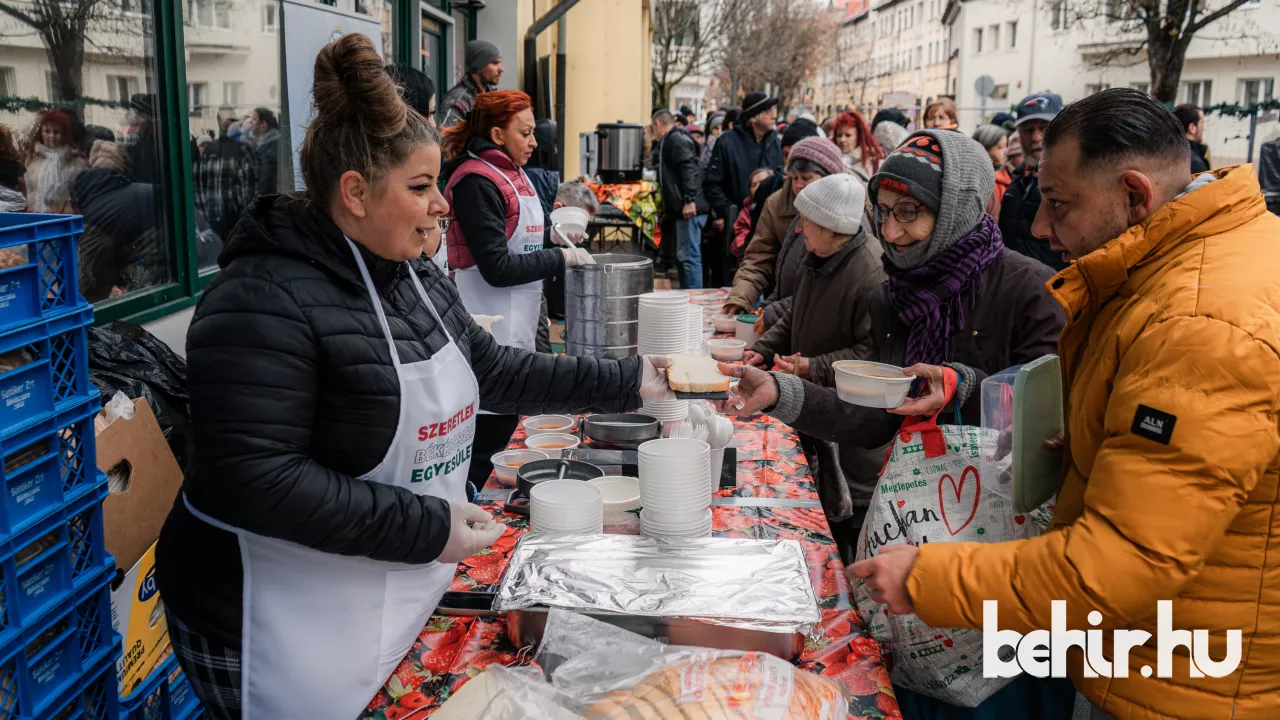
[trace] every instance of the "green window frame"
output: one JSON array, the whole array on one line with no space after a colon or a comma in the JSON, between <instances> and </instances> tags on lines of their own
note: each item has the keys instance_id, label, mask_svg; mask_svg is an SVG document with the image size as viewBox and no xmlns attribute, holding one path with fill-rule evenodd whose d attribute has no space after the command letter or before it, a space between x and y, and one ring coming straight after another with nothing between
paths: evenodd
<instances>
[{"instance_id":1,"label":"green window frame","mask_svg":"<svg viewBox=\"0 0 1280 720\"><path fill-rule=\"evenodd\" d=\"M172 211L165 220L173 225L168 236L173 238L174 282L145 289L121 298L102 301L95 306L95 323L101 325L118 319L142 324L194 306L204 289L218 272L216 268L199 271L197 254L190 132L187 105L184 26L181 5L176 2L154 2L152 6L155 30L156 86L161 103L163 133L161 139L170 182L166 184L163 200ZM394 62L412 62L416 51L418 0L394 0Z\"/></svg>"}]
</instances>

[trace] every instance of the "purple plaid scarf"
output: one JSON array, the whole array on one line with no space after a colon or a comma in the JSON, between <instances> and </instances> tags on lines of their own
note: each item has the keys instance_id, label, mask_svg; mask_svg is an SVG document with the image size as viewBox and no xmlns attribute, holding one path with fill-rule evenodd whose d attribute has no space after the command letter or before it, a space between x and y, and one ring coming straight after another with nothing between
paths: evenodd
<instances>
[{"instance_id":1,"label":"purple plaid scarf","mask_svg":"<svg viewBox=\"0 0 1280 720\"><path fill-rule=\"evenodd\" d=\"M946 250L915 269L905 270L896 267L885 258L884 264L888 277L889 300L900 322L909 329L904 367L920 363L938 365L952 360L954 333L964 327L966 311L973 308L982 289L982 272L1004 247L997 224L991 216L984 214L977 227Z\"/></svg>"}]
</instances>

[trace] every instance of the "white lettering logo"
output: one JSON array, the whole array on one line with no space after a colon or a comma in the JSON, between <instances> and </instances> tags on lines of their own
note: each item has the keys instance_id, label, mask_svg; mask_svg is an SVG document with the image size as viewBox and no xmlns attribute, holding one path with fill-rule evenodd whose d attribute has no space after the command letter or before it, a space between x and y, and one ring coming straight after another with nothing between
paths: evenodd
<instances>
[{"instance_id":1,"label":"white lettering logo","mask_svg":"<svg viewBox=\"0 0 1280 720\"><path fill-rule=\"evenodd\" d=\"M1085 654L1083 677L1127 678L1129 671L1129 654L1132 648L1145 645L1152 635L1144 630L1113 629L1114 658L1109 662L1103 655L1103 629L1069 630L1066 626L1066 602L1059 600L1051 601L1051 630L1038 629L1024 635L1016 631L998 628L998 601L988 600L983 603L983 676L989 678L1013 678L1024 672L1039 678L1068 678L1066 656L1068 648L1077 647ZM1209 630L1173 630L1172 601L1157 601L1157 660L1156 677L1173 678L1173 654L1176 647L1185 647L1190 660L1189 673L1191 678L1224 677L1238 669L1242 652L1242 630L1226 630L1226 655L1217 662L1209 656ZM1102 623L1102 614L1095 610L1088 614L1088 622L1095 627ZM1153 670L1148 664L1138 669L1143 677L1150 677Z\"/></svg>"},{"instance_id":2,"label":"white lettering logo","mask_svg":"<svg viewBox=\"0 0 1280 720\"><path fill-rule=\"evenodd\" d=\"M1164 428L1164 422L1148 416L1141 421L1140 427L1145 430L1159 434L1163 434Z\"/></svg>"}]
</instances>

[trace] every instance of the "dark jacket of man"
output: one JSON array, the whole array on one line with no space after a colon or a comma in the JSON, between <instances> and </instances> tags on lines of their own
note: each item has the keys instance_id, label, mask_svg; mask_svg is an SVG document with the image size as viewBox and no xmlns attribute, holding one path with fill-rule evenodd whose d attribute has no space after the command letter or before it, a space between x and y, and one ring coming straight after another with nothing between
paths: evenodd
<instances>
[{"instance_id":1,"label":"dark jacket of man","mask_svg":"<svg viewBox=\"0 0 1280 720\"><path fill-rule=\"evenodd\" d=\"M780 139L776 132L770 132L758 142L749 127L734 127L731 131L722 134L716 144L703 181L703 187L707 202L718 217L728 219L727 209L743 202L750 192L750 174L757 168L764 167L773 168L780 167L782 163Z\"/></svg>"},{"instance_id":2,"label":"dark jacket of man","mask_svg":"<svg viewBox=\"0 0 1280 720\"><path fill-rule=\"evenodd\" d=\"M694 202L697 214L707 214L708 204L703 191L703 171L699 163L697 143L682 127L674 126L660 142L659 177L664 213L673 217L681 217L682 206Z\"/></svg>"},{"instance_id":3,"label":"dark jacket of man","mask_svg":"<svg viewBox=\"0 0 1280 720\"><path fill-rule=\"evenodd\" d=\"M455 86L448 91L437 110L438 124L443 129L451 127L466 119L474 106L476 95L493 89L482 87L476 83L471 73L467 73Z\"/></svg>"},{"instance_id":4,"label":"dark jacket of man","mask_svg":"<svg viewBox=\"0 0 1280 720\"><path fill-rule=\"evenodd\" d=\"M998 221L1000 232L1007 247L1028 257L1034 258L1056 271L1064 269L1068 264L1062 260L1061 254L1050 249L1048 240L1033 237L1032 225L1041 203L1041 196L1038 186L1038 176L1027 172L1025 163L1014 170L1012 181L1006 190L1001 206Z\"/></svg>"},{"instance_id":5,"label":"dark jacket of man","mask_svg":"<svg viewBox=\"0 0 1280 720\"><path fill-rule=\"evenodd\" d=\"M257 183L257 195L269 195L277 193L279 157L279 145L280 133L277 128L270 128L261 139L256 140L255 147L257 155L258 168Z\"/></svg>"},{"instance_id":6,"label":"dark jacket of man","mask_svg":"<svg viewBox=\"0 0 1280 720\"><path fill-rule=\"evenodd\" d=\"M1188 140L1190 148L1190 169L1193 174L1197 174L1210 171L1210 166L1208 159L1208 147L1203 143L1193 140Z\"/></svg>"},{"instance_id":7,"label":"dark jacket of man","mask_svg":"<svg viewBox=\"0 0 1280 720\"><path fill-rule=\"evenodd\" d=\"M157 185L133 181L127 176L110 168L91 168L76 175L72 181L71 196L84 219L84 232L78 244L79 288L82 295L92 303L107 299L114 288L135 289L167 280L164 244L158 229L156 195Z\"/></svg>"}]
</instances>

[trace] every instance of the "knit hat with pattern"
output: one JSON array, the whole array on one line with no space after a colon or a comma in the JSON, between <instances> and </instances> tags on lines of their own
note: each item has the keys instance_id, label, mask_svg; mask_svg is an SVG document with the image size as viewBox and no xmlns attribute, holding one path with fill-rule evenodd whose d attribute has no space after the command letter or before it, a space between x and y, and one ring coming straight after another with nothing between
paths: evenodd
<instances>
[{"instance_id":1,"label":"knit hat with pattern","mask_svg":"<svg viewBox=\"0 0 1280 720\"><path fill-rule=\"evenodd\" d=\"M828 176L844 172L843 158L839 147L830 140L822 137L807 137L794 145L788 157L788 164L797 160L805 160L813 163L823 169Z\"/></svg>"},{"instance_id":2,"label":"knit hat with pattern","mask_svg":"<svg viewBox=\"0 0 1280 720\"><path fill-rule=\"evenodd\" d=\"M941 205L943 166L942 150L937 139L929 135L915 134L900 146L883 161L878 172L872 179L870 191L874 203L879 189L884 187L900 194L909 196L920 202L937 214Z\"/></svg>"}]
</instances>

